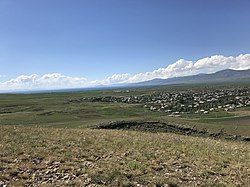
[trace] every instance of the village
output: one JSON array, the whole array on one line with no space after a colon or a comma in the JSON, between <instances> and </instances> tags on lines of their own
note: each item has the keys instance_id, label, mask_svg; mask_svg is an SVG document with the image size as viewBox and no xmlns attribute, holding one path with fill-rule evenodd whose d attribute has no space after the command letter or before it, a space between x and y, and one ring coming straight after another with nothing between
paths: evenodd
<instances>
[{"instance_id":1,"label":"village","mask_svg":"<svg viewBox=\"0 0 250 187\"><path fill-rule=\"evenodd\" d=\"M151 94L147 94L130 96L115 96L93 97L84 97L80 99L74 100L69 100L69 102L79 102L83 101L94 102L107 102L122 103L141 104L145 108L151 111L164 112L171 116L177 117L183 114L209 114L210 112L221 111L233 111L239 108L243 107L250 106L250 93L249 88L240 88L238 89L227 89L205 90L190 90L178 92L176 91L167 91L155 92ZM128 94L129 90L126 91Z\"/></svg>"}]
</instances>

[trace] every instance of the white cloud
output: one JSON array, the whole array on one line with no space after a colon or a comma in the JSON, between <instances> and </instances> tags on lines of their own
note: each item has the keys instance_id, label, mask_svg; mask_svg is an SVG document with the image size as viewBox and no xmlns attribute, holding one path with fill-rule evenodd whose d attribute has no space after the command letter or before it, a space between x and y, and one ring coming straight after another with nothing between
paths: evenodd
<instances>
[{"instance_id":1,"label":"white cloud","mask_svg":"<svg viewBox=\"0 0 250 187\"><path fill-rule=\"evenodd\" d=\"M243 70L250 69L250 54L242 54L240 55L235 57L231 56L227 57L220 55L216 55L209 57L203 58L196 61L192 61L181 59L172 64L169 65L165 68L160 68L151 72L141 73L131 76L126 80L128 81L123 80L123 82L137 82L144 81L156 78L169 78L179 76L183 76L192 75L200 73L213 73L224 69L228 69Z\"/></svg>"},{"instance_id":2,"label":"white cloud","mask_svg":"<svg viewBox=\"0 0 250 187\"><path fill-rule=\"evenodd\" d=\"M26 75L21 75L16 78L10 80L5 82L0 83L0 90L21 90L42 89L52 89L67 88L82 87L89 86L87 79L82 77L71 77L63 75L59 73L52 73L50 74L46 74L42 76L36 75L38 74Z\"/></svg>"},{"instance_id":3,"label":"white cloud","mask_svg":"<svg viewBox=\"0 0 250 187\"><path fill-rule=\"evenodd\" d=\"M120 84L122 83L126 83L127 81L131 76L130 74L126 73L122 74L114 74L111 76L103 80L99 80L91 81L91 84L94 85L108 85L120 83Z\"/></svg>"},{"instance_id":4,"label":"white cloud","mask_svg":"<svg viewBox=\"0 0 250 187\"><path fill-rule=\"evenodd\" d=\"M250 54L242 54L236 57L230 56L228 57L220 55L215 55L210 57L206 57L195 61L181 59L172 64L169 65L165 68L160 68L156 70L150 72L142 73L131 75L127 73L121 74L115 74L103 80L98 80L90 81L83 77L73 77L62 75L64 74L56 73L47 74L40 76L36 74L28 75L22 75L8 81L4 82L0 82L0 90L16 90L20 89L24 90L33 89L47 89L68 88L72 88L93 86L102 84L103 85L107 85L116 84L137 82L149 80L156 78L168 78L172 77L181 76L192 75L200 73L212 73L224 69L234 69L239 70L250 69Z\"/></svg>"}]
</instances>

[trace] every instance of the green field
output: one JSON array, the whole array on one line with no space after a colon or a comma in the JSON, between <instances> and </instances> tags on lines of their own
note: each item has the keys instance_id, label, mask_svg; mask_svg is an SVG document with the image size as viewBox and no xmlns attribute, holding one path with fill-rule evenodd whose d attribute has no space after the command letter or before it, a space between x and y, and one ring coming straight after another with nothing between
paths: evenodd
<instances>
[{"instance_id":1,"label":"green field","mask_svg":"<svg viewBox=\"0 0 250 187\"><path fill-rule=\"evenodd\" d=\"M147 116L156 116L160 114L150 112L142 107L141 105L136 104L114 103L95 103L91 102L77 103L73 103L67 104L66 102L70 99L74 98L74 99L82 97L86 95L86 93L56 93L54 94L45 94L23 95L0 95L0 124L5 125L31 125L51 127L83 127L92 125L100 123L105 121L125 119L132 119L147 118ZM87 94L92 95L92 92Z\"/></svg>"},{"instance_id":2,"label":"green field","mask_svg":"<svg viewBox=\"0 0 250 187\"><path fill-rule=\"evenodd\" d=\"M185 86L174 86L169 88L161 87L142 88L130 89L128 93L124 90L112 90L90 91L70 93L24 94L0 94L0 125L17 125L49 127L56 127L79 128L92 126L104 122L119 120L146 120L144 121L156 120L169 121L179 123L185 125L195 126L199 129L204 128L212 132L220 131L223 128L226 132L237 135L250 136L250 108L248 107L240 108L233 112L219 111L210 113L205 115L195 114L186 114L179 117L169 117L165 112L153 112L143 107L143 104L100 102L89 102L85 101L75 102L67 102L70 100L77 100L85 97L102 96L133 96L146 94L150 94L162 91L180 91L188 88ZM203 89L205 88L198 85L192 87L192 89ZM208 89L215 89L218 87L210 85L211 86L204 86ZM221 87L221 85L216 86Z\"/></svg>"}]
</instances>

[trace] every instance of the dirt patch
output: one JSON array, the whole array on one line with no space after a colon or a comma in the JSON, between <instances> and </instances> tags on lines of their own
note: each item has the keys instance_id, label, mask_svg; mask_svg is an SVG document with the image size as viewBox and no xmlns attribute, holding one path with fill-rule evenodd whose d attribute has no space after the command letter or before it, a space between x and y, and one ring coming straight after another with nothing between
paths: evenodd
<instances>
[{"instance_id":1,"label":"dirt patch","mask_svg":"<svg viewBox=\"0 0 250 187\"><path fill-rule=\"evenodd\" d=\"M250 119L244 119L240 120L235 120L227 122L227 124L240 125L249 125L250 123Z\"/></svg>"},{"instance_id":2,"label":"dirt patch","mask_svg":"<svg viewBox=\"0 0 250 187\"><path fill-rule=\"evenodd\" d=\"M230 134L226 133L222 128L219 132L213 133L209 133L206 129L200 130L199 130L194 127L190 127L177 124L169 123L171 122L150 121L113 121L106 123L102 123L92 128L103 129L109 129L126 130L130 130L141 131L157 133L157 132L168 133L172 133L184 135L194 136L205 137L209 137L217 139L240 140L238 141L250 141L250 137L246 137L235 135Z\"/></svg>"}]
</instances>

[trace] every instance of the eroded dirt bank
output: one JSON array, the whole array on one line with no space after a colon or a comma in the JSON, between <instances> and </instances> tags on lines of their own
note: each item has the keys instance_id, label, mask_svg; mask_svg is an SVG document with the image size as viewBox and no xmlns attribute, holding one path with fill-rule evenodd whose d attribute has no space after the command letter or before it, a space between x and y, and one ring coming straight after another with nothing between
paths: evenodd
<instances>
[{"instance_id":1,"label":"eroded dirt bank","mask_svg":"<svg viewBox=\"0 0 250 187\"><path fill-rule=\"evenodd\" d=\"M208 132L206 129L200 130L196 129L195 127L191 127L172 123L168 122L154 121L112 121L108 123L102 123L94 127L94 128L101 129L107 129L128 130L134 130L138 131L155 132L153 133L161 132L172 133L184 135L194 136L205 137L209 137L219 139L225 139L243 141L250 141L250 137L246 137L230 134L229 134L222 129L219 132L213 133Z\"/></svg>"}]
</instances>

